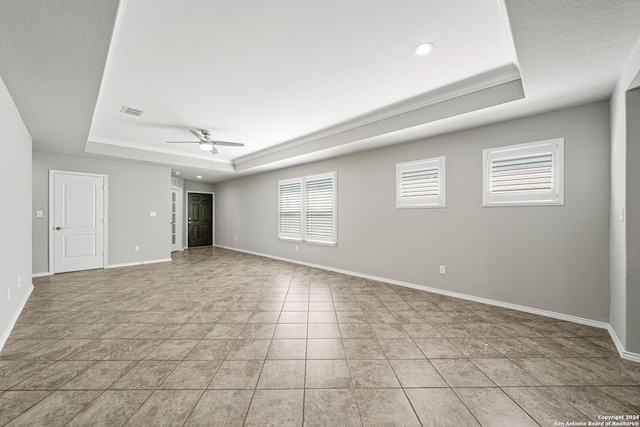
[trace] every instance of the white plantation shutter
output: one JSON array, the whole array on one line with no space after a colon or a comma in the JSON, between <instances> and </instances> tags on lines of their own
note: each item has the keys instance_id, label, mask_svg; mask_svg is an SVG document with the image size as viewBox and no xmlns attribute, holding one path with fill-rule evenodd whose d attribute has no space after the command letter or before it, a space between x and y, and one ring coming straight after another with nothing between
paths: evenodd
<instances>
[{"instance_id":1,"label":"white plantation shutter","mask_svg":"<svg viewBox=\"0 0 640 427\"><path fill-rule=\"evenodd\" d=\"M491 192L495 194L501 193L516 192L549 191L552 189L553 180L552 157L551 153L540 153L540 154L521 157L517 157L500 160L493 160L491 163Z\"/></svg>"},{"instance_id":2,"label":"white plantation shutter","mask_svg":"<svg viewBox=\"0 0 640 427\"><path fill-rule=\"evenodd\" d=\"M507 205L544 205L563 204L563 138L485 150L483 152L483 202L484 206Z\"/></svg>"},{"instance_id":3,"label":"white plantation shutter","mask_svg":"<svg viewBox=\"0 0 640 427\"><path fill-rule=\"evenodd\" d=\"M304 240L308 242L328 244L336 244L336 172L331 173L305 177L305 194L304 198L305 202L304 206L305 210Z\"/></svg>"},{"instance_id":4,"label":"white plantation shutter","mask_svg":"<svg viewBox=\"0 0 640 427\"><path fill-rule=\"evenodd\" d=\"M440 157L431 159L402 163L396 165L396 206L399 208L415 208L446 207L445 188L445 157Z\"/></svg>"},{"instance_id":5,"label":"white plantation shutter","mask_svg":"<svg viewBox=\"0 0 640 427\"><path fill-rule=\"evenodd\" d=\"M299 178L294 179L279 181L279 200L278 205L279 209L278 222L278 235L279 239L296 240L302 241L302 180Z\"/></svg>"},{"instance_id":6,"label":"white plantation shutter","mask_svg":"<svg viewBox=\"0 0 640 427\"><path fill-rule=\"evenodd\" d=\"M332 245L337 244L336 207L336 172L284 180L279 181L278 196L278 238L283 240L302 241L319 244Z\"/></svg>"}]
</instances>

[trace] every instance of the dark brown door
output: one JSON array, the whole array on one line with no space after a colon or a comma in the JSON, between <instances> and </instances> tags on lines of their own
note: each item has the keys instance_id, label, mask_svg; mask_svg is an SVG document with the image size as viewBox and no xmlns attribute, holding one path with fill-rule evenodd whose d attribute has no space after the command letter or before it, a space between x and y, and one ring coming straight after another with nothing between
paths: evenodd
<instances>
[{"instance_id":1,"label":"dark brown door","mask_svg":"<svg viewBox=\"0 0 640 427\"><path fill-rule=\"evenodd\" d=\"M189 193L188 198L188 247L207 246L212 245L212 194Z\"/></svg>"}]
</instances>

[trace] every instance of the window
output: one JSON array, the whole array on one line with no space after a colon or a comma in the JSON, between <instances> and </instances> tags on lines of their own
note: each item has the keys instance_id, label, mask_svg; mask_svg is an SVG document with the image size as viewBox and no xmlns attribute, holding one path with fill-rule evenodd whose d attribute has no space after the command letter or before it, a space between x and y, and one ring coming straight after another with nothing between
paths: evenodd
<instances>
[{"instance_id":1,"label":"window","mask_svg":"<svg viewBox=\"0 0 640 427\"><path fill-rule=\"evenodd\" d=\"M446 207L445 180L445 157L440 157L429 159L396 164L396 208L439 208Z\"/></svg>"},{"instance_id":2,"label":"window","mask_svg":"<svg viewBox=\"0 0 640 427\"><path fill-rule=\"evenodd\" d=\"M305 235L304 240L308 242L330 244L335 244L336 227L335 214L335 172L305 178Z\"/></svg>"},{"instance_id":3,"label":"window","mask_svg":"<svg viewBox=\"0 0 640 427\"><path fill-rule=\"evenodd\" d=\"M284 180L279 182L279 224L278 233L280 239L302 241L302 178Z\"/></svg>"},{"instance_id":4,"label":"window","mask_svg":"<svg viewBox=\"0 0 640 427\"><path fill-rule=\"evenodd\" d=\"M563 192L563 138L554 139L530 143L483 150L483 206L553 205L564 205Z\"/></svg>"},{"instance_id":5,"label":"window","mask_svg":"<svg viewBox=\"0 0 640 427\"><path fill-rule=\"evenodd\" d=\"M333 245L337 244L336 207L336 179L338 175L334 172L329 173L279 181L279 219L278 237L284 240L303 241L311 243Z\"/></svg>"}]
</instances>

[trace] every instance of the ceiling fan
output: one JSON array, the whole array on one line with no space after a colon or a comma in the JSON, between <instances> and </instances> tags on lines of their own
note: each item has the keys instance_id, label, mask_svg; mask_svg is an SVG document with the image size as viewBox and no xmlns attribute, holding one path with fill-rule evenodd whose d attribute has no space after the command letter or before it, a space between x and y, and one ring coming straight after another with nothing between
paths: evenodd
<instances>
[{"instance_id":1,"label":"ceiling fan","mask_svg":"<svg viewBox=\"0 0 640 427\"><path fill-rule=\"evenodd\" d=\"M204 129L190 129L189 131L200 140L198 141L167 141L167 143L195 143L199 144L199 148L205 151L209 151L213 154L217 154L219 152L215 149L214 145L225 146L238 146L242 147L245 145L241 143L222 141L217 141L210 139L211 131Z\"/></svg>"}]
</instances>

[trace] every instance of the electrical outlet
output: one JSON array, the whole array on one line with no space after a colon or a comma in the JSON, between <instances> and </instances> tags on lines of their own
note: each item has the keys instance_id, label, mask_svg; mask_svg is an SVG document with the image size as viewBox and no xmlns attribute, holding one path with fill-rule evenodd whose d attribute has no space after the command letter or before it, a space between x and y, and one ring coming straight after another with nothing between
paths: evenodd
<instances>
[{"instance_id":1,"label":"electrical outlet","mask_svg":"<svg viewBox=\"0 0 640 427\"><path fill-rule=\"evenodd\" d=\"M295 247L296 252L297 251L299 250L299 246L297 244Z\"/></svg>"},{"instance_id":2,"label":"electrical outlet","mask_svg":"<svg viewBox=\"0 0 640 427\"><path fill-rule=\"evenodd\" d=\"M439 268L439 273L443 275L446 274L446 269L445 265L440 265Z\"/></svg>"},{"instance_id":3,"label":"electrical outlet","mask_svg":"<svg viewBox=\"0 0 640 427\"><path fill-rule=\"evenodd\" d=\"M156 211L150 211L150 217L156 217L157 215Z\"/></svg>"},{"instance_id":4,"label":"electrical outlet","mask_svg":"<svg viewBox=\"0 0 640 427\"><path fill-rule=\"evenodd\" d=\"M140 246L135 246L134 248L135 252L139 252L140 250Z\"/></svg>"},{"instance_id":5,"label":"electrical outlet","mask_svg":"<svg viewBox=\"0 0 640 427\"><path fill-rule=\"evenodd\" d=\"M10 288L7 288L7 301L10 301L10 296L11 298L10 292Z\"/></svg>"},{"instance_id":6,"label":"electrical outlet","mask_svg":"<svg viewBox=\"0 0 640 427\"><path fill-rule=\"evenodd\" d=\"M41 210L36 210L36 217L39 218L43 218L43 211Z\"/></svg>"},{"instance_id":7,"label":"electrical outlet","mask_svg":"<svg viewBox=\"0 0 640 427\"><path fill-rule=\"evenodd\" d=\"M21 285L21 276L18 276L17 281L17 286L20 287Z\"/></svg>"},{"instance_id":8,"label":"electrical outlet","mask_svg":"<svg viewBox=\"0 0 640 427\"><path fill-rule=\"evenodd\" d=\"M238 237L236 235L234 239L236 240L234 241L238 241Z\"/></svg>"}]
</instances>

